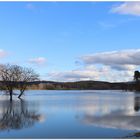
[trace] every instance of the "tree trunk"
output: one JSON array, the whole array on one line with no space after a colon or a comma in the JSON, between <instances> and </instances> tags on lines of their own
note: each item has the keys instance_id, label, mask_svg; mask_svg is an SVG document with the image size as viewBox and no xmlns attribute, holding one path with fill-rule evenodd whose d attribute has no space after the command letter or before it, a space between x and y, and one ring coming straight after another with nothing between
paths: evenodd
<instances>
[{"instance_id":1,"label":"tree trunk","mask_svg":"<svg viewBox=\"0 0 140 140\"><path fill-rule=\"evenodd\" d=\"M21 97L24 92L25 91L20 91L20 93L18 97L19 99Z\"/></svg>"},{"instance_id":2,"label":"tree trunk","mask_svg":"<svg viewBox=\"0 0 140 140\"><path fill-rule=\"evenodd\" d=\"M12 101L12 96L13 92L14 91L10 90L10 101Z\"/></svg>"}]
</instances>

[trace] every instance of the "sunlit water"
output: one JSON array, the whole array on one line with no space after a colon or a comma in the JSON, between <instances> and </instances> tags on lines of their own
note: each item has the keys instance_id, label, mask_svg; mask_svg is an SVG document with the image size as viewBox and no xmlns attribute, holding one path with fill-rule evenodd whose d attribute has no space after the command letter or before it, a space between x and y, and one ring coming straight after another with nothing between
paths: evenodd
<instances>
[{"instance_id":1,"label":"sunlit water","mask_svg":"<svg viewBox=\"0 0 140 140\"><path fill-rule=\"evenodd\" d=\"M140 128L140 94L132 92L103 90L99 91L95 90L59 91L31 90L33 91L26 91L25 96L22 97L22 100L19 100L15 95L12 102L9 101L9 96L4 95L1 91L0 98L0 138L127 138L132 137L139 136Z\"/></svg>"}]
</instances>

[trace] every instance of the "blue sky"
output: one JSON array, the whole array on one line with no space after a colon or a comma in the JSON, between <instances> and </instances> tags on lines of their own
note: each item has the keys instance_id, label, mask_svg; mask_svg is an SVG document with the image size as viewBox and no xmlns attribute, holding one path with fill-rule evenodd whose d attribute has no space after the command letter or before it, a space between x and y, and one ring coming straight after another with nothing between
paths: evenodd
<instances>
[{"instance_id":1,"label":"blue sky","mask_svg":"<svg viewBox=\"0 0 140 140\"><path fill-rule=\"evenodd\" d=\"M0 46L0 63L11 63L34 68L41 75L41 79L49 80L64 81L91 80L120 81L125 81L132 80L134 70L139 69L140 61L140 41L139 37L140 33L140 2L0 2L0 39L1 37Z\"/></svg>"}]
</instances>

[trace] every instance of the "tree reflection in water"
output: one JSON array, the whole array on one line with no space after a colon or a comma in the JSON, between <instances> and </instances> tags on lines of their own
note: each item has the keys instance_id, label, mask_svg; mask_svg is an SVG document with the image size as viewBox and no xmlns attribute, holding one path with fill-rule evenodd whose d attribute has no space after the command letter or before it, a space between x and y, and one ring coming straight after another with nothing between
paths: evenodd
<instances>
[{"instance_id":1,"label":"tree reflection in water","mask_svg":"<svg viewBox=\"0 0 140 140\"><path fill-rule=\"evenodd\" d=\"M34 124L40 120L41 116L40 114L36 113L36 109L30 108L28 102L25 101L21 99L22 100L14 101L5 100L1 102L2 107L0 111L0 130L5 130L16 129L20 129L30 127L34 125Z\"/></svg>"},{"instance_id":2,"label":"tree reflection in water","mask_svg":"<svg viewBox=\"0 0 140 140\"><path fill-rule=\"evenodd\" d=\"M134 102L134 109L136 112L140 110L140 97L135 97Z\"/></svg>"},{"instance_id":3,"label":"tree reflection in water","mask_svg":"<svg viewBox=\"0 0 140 140\"><path fill-rule=\"evenodd\" d=\"M134 99L134 109L136 112L140 111L140 97L138 96L137 98L137 95ZM137 132L131 135L125 137L127 138L136 138L140 137L140 132Z\"/></svg>"}]
</instances>

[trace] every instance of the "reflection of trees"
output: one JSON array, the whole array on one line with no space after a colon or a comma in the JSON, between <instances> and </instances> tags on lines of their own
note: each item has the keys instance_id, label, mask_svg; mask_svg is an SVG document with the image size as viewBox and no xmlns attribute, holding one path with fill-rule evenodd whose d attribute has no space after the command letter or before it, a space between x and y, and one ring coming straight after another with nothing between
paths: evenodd
<instances>
[{"instance_id":1,"label":"reflection of trees","mask_svg":"<svg viewBox=\"0 0 140 140\"><path fill-rule=\"evenodd\" d=\"M134 109L136 112L140 110L140 97L135 97L134 100Z\"/></svg>"},{"instance_id":2,"label":"reflection of trees","mask_svg":"<svg viewBox=\"0 0 140 140\"><path fill-rule=\"evenodd\" d=\"M39 120L41 116L40 114L37 114L35 110L29 108L28 103L26 101L20 100L20 101L16 102L18 101L4 101L3 100L2 105L3 103L0 115L0 130L15 129L20 129L26 127L26 128L29 127L33 126L35 122L39 121Z\"/></svg>"},{"instance_id":3,"label":"reflection of trees","mask_svg":"<svg viewBox=\"0 0 140 140\"><path fill-rule=\"evenodd\" d=\"M139 138L140 136L140 132L136 132L136 133L123 137L125 138Z\"/></svg>"},{"instance_id":4,"label":"reflection of trees","mask_svg":"<svg viewBox=\"0 0 140 140\"><path fill-rule=\"evenodd\" d=\"M137 97L137 95L134 99L134 109L136 112L140 110L140 97ZM136 138L140 137L140 132L136 132L131 135L126 136L125 138Z\"/></svg>"}]
</instances>

